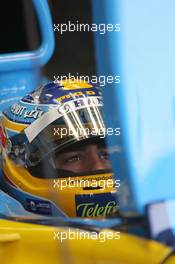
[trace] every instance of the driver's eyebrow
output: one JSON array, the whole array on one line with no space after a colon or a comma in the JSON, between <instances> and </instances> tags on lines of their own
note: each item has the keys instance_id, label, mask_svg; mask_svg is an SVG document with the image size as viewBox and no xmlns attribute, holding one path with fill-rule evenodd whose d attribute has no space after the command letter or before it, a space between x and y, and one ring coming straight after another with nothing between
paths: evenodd
<instances>
[{"instance_id":1,"label":"driver's eyebrow","mask_svg":"<svg viewBox=\"0 0 175 264\"><path fill-rule=\"evenodd\" d=\"M84 144L86 145L76 146L70 147L69 149L61 151L60 154L64 154L68 153L79 152L79 151L81 152L85 150L87 146L94 145L96 145L98 150L100 149L104 149L108 150L106 144Z\"/></svg>"},{"instance_id":2,"label":"driver's eyebrow","mask_svg":"<svg viewBox=\"0 0 175 264\"><path fill-rule=\"evenodd\" d=\"M108 149L106 145L97 145L98 149Z\"/></svg>"},{"instance_id":3,"label":"driver's eyebrow","mask_svg":"<svg viewBox=\"0 0 175 264\"><path fill-rule=\"evenodd\" d=\"M84 151L85 147L81 146L83 147L76 148L78 147L67 150L65 150L59 153L62 155L66 154L71 153L82 151Z\"/></svg>"}]
</instances>

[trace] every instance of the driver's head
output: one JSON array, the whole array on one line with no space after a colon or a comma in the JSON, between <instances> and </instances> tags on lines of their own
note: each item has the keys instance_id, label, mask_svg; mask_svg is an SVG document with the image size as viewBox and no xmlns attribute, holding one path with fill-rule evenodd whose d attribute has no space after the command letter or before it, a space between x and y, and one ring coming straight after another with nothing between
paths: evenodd
<instances>
[{"instance_id":1,"label":"driver's head","mask_svg":"<svg viewBox=\"0 0 175 264\"><path fill-rule=\"evenodd\" d=\"M74 82L70 81L57 84L53 83L40 87L31 93L27 95L19 102L13 105L3 113L2 123L3 153L3 158L4 188L22 203L27 210L38 214L57 215L60 211L69 216L96 217L104 217L116 212L117 206L113 183L108 186L107 182L112 180L112 176L110 172L110 166L109 155L105 140L105 128L102 110L103 103L100 89L84 82Z\"/></svg>"}]
</instances>

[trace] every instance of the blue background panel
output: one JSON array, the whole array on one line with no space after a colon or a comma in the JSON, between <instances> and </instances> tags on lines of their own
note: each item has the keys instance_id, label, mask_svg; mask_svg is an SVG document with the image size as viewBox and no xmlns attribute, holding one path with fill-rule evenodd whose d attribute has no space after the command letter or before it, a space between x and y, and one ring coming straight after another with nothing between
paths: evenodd
<instances>
[{"instance_id":1,"label":"blue background panel","mask_svg":"<svg viewBox=\"0 0 175 264\"><path fill-rule=\"evenodd\" d=\"M94 22L99 23L111 23L115 24L120 23L121 32L109 32L103 36L97 33L95 37L97 62L99 74L120 75L121 80L120 84L110 84L105 87L103 91L105 105L106 121L108 127L121 127L121 134L120 141L113 136L109 136L109 145L114 146L121 143L122 151L120 155L113 154L112 159L115 175L121 179L123 183L120 190L120 208L123 212L127 210L138 213L143 213L145 205L151 202L175 197L175 103L175 15L175 4L174 0L165 1L163 0L148 1L131 0L92 0Z\"/></svg>"}]
</instances>

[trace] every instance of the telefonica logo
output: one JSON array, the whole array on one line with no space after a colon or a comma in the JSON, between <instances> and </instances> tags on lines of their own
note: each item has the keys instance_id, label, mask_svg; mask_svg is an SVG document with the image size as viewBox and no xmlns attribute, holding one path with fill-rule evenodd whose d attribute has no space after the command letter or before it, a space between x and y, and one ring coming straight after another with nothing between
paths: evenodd
<instances>
[{"instance_id":1,"label":"telefonica logo","mask_svg":"<svg viewBox=\"0 0 175 264\"><path fill-rule=\"evenodd\" d=\"M117 211L117 203L114 201L109 201L106 205L102 206L99 205L101 204L95 203L82 203L77 206L77 212L79 216L80 214L79 210L81 210L81 217L90 217L105 216L110 215L112 213Z\"/></svg>"}]
</instances>

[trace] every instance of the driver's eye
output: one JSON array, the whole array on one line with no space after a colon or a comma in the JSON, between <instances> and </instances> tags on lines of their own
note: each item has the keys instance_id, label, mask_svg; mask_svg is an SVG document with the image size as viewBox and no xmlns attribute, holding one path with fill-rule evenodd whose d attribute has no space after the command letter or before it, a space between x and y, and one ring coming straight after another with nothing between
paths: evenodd
<instances>
[{"instance_id":1,"label":"driver's eye","mask_svg":"<svg viewBox=\"0 0 175 264\"><path fill-rule=\"evenodd\" d=\"M99 154L100 158L107 160L109 160L110 159L108 151L101 151Z\"/></svg>"},{"instance_id":2,"label":"driver's eye","mask_svg":"<svg viewBox=\"0 0 175 264\"><path fill-rule=\"evenodd\" d=\"M65 163L70 163L79 161L83 158L79 155L74 155L72 156L71 156L65 159L64 160Z\"/></svg>"}]
</instances>

